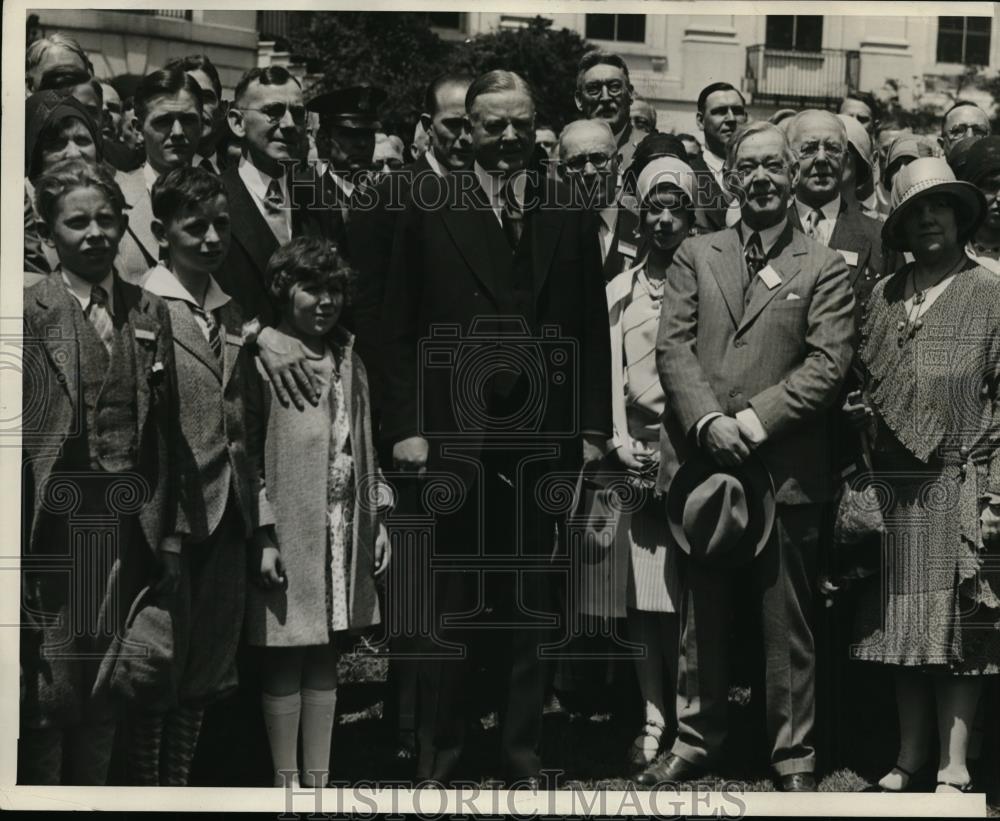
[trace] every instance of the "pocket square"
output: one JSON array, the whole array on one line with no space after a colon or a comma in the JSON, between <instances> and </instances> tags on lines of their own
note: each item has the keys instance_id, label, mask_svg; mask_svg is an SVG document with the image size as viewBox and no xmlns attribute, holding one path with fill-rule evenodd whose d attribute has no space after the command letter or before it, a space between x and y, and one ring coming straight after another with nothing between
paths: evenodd
<instances>
[{"instance_id":1,"label":"pocket square","mask_svg":"<svg viewBox=\"0 0 1000 821\"><path fill-rule=\"evenodd\" d=\"M783 298L787 301L796 300L800 300L801 298L799 295L793 292L791 292Z\"/></svg>"}]
</instances>

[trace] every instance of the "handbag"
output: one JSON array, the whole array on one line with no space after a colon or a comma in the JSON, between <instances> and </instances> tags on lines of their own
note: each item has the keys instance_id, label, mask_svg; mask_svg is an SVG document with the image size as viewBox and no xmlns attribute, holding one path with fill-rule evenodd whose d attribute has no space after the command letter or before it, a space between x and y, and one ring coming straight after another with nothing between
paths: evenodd
<instances>
[{"instance_id":1,"label":"handbag","mask_svg":"<svg viewBox=\"0 0 1000 821\"><path fill-rule=\"evenodd\" d=\"M878 571L885 527L882 511L882 495L871 480L873 475L871 455L867 434L862 431L860 466L856 464L844 478L839 490L833 531L834 569L836 577L843 580L858 579L873 575Z\"/></svg>"}]
</instances>

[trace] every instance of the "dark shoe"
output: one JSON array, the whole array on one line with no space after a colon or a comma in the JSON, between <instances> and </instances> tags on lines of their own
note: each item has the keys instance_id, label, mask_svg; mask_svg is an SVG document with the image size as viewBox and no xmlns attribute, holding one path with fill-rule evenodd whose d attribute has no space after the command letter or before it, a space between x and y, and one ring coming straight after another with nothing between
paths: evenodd
<instances>
[{"instance_id":1,"label":"dark shoe","mask_svg":"<svg viewBox=\"0 0 1000 821\"><path fill-rule=\"evenodd\" d=\"M801 772L781 776L780 781L780 790L784 792L815 792L817 789L817 784L813 773L809 772Z\"/></svg>"},{"instance_id":2,"label":"dark shoe","mask_svg":"<svg viewBox=\"0 0 1000 821\"><path fill-rule=\"evenodd\" d=\"M676 783L688 781L698 778L704 774L704 770L697 766L670 752L663 760L648 767L634 779L638 784L651 787L661 783Z\"/></svg>"},{"instance_id":3,"label":"dark shoe","mask_svg":"<svg viewBox=\"0 0 1000 821\"><path fill-rule=\"evenodd\" d=\"M955 783L956 782L940 781L940 780L936 782L937 787L946 786L951 788L960 793L973 793L975 789L972 779L963 784Z\"/></svg>"}]
</instances>

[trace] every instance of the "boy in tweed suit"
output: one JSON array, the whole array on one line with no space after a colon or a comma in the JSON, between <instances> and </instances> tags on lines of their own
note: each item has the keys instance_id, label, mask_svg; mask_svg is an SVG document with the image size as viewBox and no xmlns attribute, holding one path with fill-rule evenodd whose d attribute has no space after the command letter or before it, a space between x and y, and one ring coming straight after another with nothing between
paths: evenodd
<instances>
[{"instance_id":1,"label":"boy in tweed suit","mask_svg":"<svg viewBox=\"0 0 1000 821\"><path fill-rule=\"evenodd\" d=\"M122 195L110 172L73 159L51 168L36 184L36 203L44 239L58 254L59 268L24 289L23 494L21 677L19 783L93 785L105 784L117 719L106 672L113 665L127 613L140 590L151 585L166 593L177 583L179 538L174 525L176 399L170 321L164 302L121 280L112 265L127 224Z\"/></svg>"},{"instance_id":2,"label":"boy in tweed suit","mask_svg":"<svg viewBox=\"0 0 1000 821\"><path fill-rule=\"evenodd\" d=\"M179 514L189 534L182 545L180 591L172 607L175 640L171 703L137 704L131 737L131 781L141 785L186 786L205 705L237 687L236 653L243 617L246 571L245 547L255 515L245 443L243 387L247 357L241 339L242 317L238 308L212 277L223 261L230 241L230 216L225 189L217 177L201 169L187 166L169 171L154 184L151 195L154 220L151 227L167 261L146 273L143 287L165 300L171 317L180 406L178 456L182 480Z\"/></svg>"}]
</instances>

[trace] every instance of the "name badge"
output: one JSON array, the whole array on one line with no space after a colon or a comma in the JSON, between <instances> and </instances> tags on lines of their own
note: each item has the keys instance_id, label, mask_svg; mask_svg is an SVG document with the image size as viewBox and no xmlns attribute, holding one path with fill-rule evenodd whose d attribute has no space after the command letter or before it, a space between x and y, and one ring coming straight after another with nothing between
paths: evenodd
<instances>
[{"instance_id":1,"label":"name badge","mask_svg":"<svg viewBox=\"0 0 1000 821\"><path fill-rule=\"evenodd\" d=\"M769 265L768 265L759 271L758 275L770 291L781 284L782 280L779 274Z\"/></svg>"},{"instance_id":2,"label":"name badge","mask_svg":"<svg viewBox=\"0 0 1000 821\"><path fill-rule=\"evenodd\" d=\"M230 333L226 333L226 343L238 346L243 346L243 341L242 337L238 335L234 335Z\"/></svg>"},{"instance_id":3,"label":"name badge","mask_svg":"<svg viewBox=\"0 0 1000 821\"><path fill-rule=\"evenodd\" d=\"M838 250L848 266L856 267L858 262L858 254L855 252L844 250Z\"/></svg>"},{"instance_id":4,"label":"name badge","mask_svg":"<svg viewBox=\"0 0 1000 821\"><path fill-rule=\"evenodd\" d=\"M155 341L156 335L154 332L146 329L139 328L135 328L134 331L136 339L151 341Z\"/></svg>"},{"instance_id":5,"label":"name badge","mask_svg":"<svg viewBox=\"0 0 1000 821\"><path fill-rule=\"evenodd\" d=\"M620 239L618 246L618 250L624 257L635 258L637 251L637 246Z\"/></svg>"}]
</instances>

